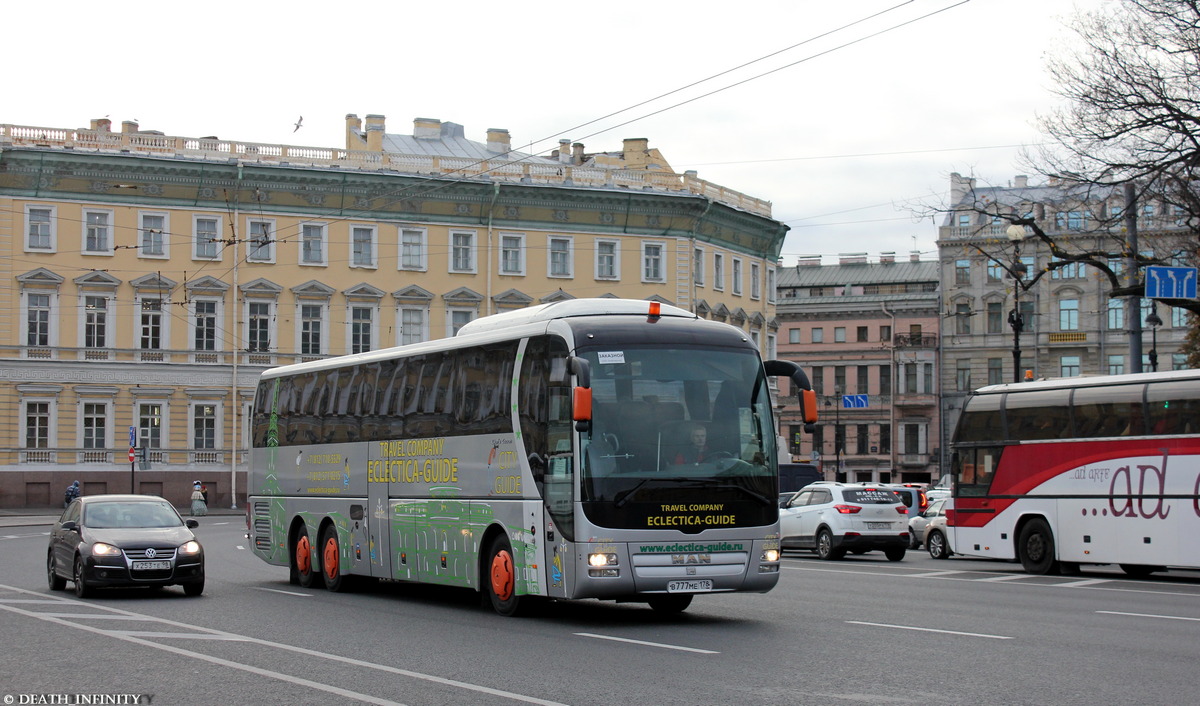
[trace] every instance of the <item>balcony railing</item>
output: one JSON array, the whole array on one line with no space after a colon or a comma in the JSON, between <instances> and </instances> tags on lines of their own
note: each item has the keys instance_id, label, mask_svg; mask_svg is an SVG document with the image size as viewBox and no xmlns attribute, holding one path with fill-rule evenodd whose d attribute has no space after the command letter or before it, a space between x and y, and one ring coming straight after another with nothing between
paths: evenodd
<instances>
[{"instance_id":1,"label":"balcony railing","mask_svg":"<svg viewBox=\"0 0 1200 706\"><path fill-rule=\"evenodd\" d=\"M933 334L898 334L894 336L894 346L898 348L920 348L931 349L937 347L937 335Z\"/></svg>"}]
</instances>

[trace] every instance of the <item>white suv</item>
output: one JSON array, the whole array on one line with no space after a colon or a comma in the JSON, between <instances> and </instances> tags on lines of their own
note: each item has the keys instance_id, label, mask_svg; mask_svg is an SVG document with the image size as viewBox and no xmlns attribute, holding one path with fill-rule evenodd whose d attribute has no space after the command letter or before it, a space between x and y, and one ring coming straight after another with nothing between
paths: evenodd
<instances>
[{"instance_id":1,"label":"white suv","mask_svg":"<svg viewBox=\"0 0 1200 706\"><path fill-rule=\"evenodd\" d=\"M822 559L835 560L843 558L847 551L858 554L881 549L890 561L900 561L905 555L909 541L907 508L891 488L876 485L818 482L803 488L780 509L781 543L782 548L812 549Z\"/></svg>"}]
</instances>

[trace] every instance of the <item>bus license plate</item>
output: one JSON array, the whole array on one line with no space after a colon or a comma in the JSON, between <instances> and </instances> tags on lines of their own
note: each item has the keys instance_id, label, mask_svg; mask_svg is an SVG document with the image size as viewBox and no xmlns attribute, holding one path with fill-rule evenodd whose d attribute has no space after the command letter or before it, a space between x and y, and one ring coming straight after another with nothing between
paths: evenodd
<instances>
[{"instance_id":1,"label":"bus license plate","mask_svg":"<svg viewBox=\"0 0 1200 706\"><path fill-rule=\"evenodd\" d=\"M168 561L134 561L131 568L135 571L156 570L167 570L171 569L171 563Z\"/></svg>"},{"instance_id":2,"label":"bus license plate","mask_svg":"<svg viewBox=\"0 0 1200 706\"><path fill-rule=\"evenodd\" d=\"M867 529L876 530L884 530L892 528L892 523L886 522L866 522Z\"/></svg>"},{"instance_id":3,"label":"bus license plate","mask_svg":"<svg viewBox=\"0 0 1200 706\"><path fill-rule=\"evenodd\" d=\"M668 583L667 589L669 593L687 593L712 591L712 580L685 580L683 581L672 581Z\"/></svg>"}]
</instances>

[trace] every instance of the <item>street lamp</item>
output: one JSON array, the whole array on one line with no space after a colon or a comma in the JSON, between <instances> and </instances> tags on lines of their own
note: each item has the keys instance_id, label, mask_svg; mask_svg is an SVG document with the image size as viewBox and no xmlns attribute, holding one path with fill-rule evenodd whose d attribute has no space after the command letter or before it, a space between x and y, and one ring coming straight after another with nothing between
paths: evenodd
<instances>
[{"instance_id":1,"label":"street lamp","mask_svg":"<svg viewBox=\"0 0 1200 706\"><path fill-rule=\"evenodd\" d=\"M835 432L834 437L836 461L835 480L845 480L839 477L842 473L841 456L842 442L840 422L840 412L842 391L840 387L835 387Z\"/></svg>"},{"instance_id":2,"label":"street lamp","mask_svg":"<svg viewBox=\"0 0 1200 706\"><path fill-rule=\"evenodd\" d=\"M1152 372L1157 372L1158 365L1157 344L1157 328L1164 323L1157 313L1157 301L1151 298L1152 305L1151 312L1145 319L1145 323L1151 327L1152 333L1152 346L1149 355L1149 360Z\"/></svg>"},{"instance_id":3,"label":"street lamp","mask_svg":"<svg viewBox=\"0 0 1200 706\"><path fill-rule=\"evenodd\" d=\"M1013 308L1008 315L1008 321L1013 331L1013 350L1014 382L1021 382L1021 362L1020 335L1024 325L1023 316L1021 312L1019 295L1023 285L1023 280L1029 270L1020 259L1020 244L1026 235L1024 226L1013 224L1006 229L1006 235L1014 247L1014 262L1009 271L1014 280L1014 303Z\"/></svg>"}]
</instances>

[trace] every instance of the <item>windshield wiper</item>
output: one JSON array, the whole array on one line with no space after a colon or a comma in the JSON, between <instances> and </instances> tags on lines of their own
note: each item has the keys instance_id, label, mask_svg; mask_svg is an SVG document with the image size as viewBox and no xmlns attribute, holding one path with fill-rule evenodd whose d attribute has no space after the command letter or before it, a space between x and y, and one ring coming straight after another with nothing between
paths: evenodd
<instances>
[{"instance_id":1,"label":"windshield wiper","mask_svg":"<svg viewBox=\"0 0 1200 706\"><path fill-rule=\"evenodd\" d=\"M697 482L696 478L670 477L664 477L662 478L645 478L639 481L632 487L617 494L613 500L615 508L621 508L628 502L632 495L646 484L652 481L659 482L688 483Z\"/></svg>"}]
</instances>

